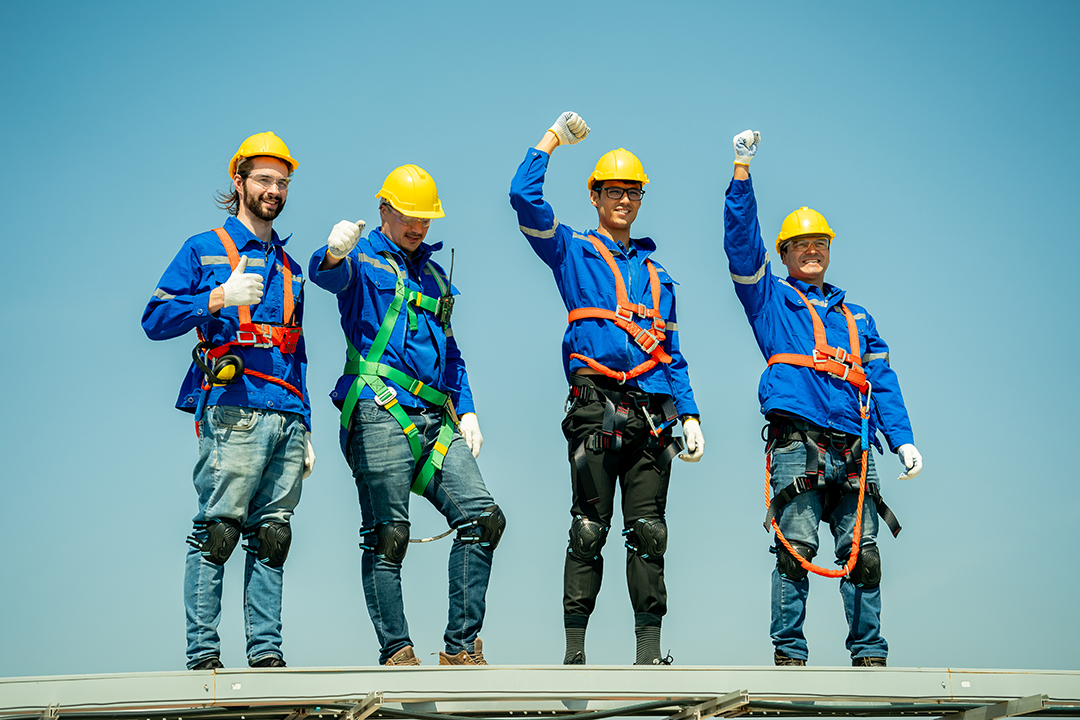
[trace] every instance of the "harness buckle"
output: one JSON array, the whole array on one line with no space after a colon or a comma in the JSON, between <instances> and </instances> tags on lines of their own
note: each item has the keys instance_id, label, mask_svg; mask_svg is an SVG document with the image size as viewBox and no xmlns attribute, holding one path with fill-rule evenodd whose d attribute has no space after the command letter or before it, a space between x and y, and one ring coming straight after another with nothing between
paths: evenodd
<instances>
[{"instance_id":1,"label":"harness buckle","mask_svg":"<svg viewBox=\"0 0 1080 720\"><path fill-rule=\"evenodd\" d=\"M397 391L392 387L388 386L384 386L384 391L376 394L374 399L377 405L381 407L386 407L396 401Z\"/></svg>"},{"instance_id":2,"label":"harness buckle","mask_svg":"<svg viewBox=\"0 0 1080 720\"><path fill-rule=\"evenodd\" d=\"M640 317L644 318L648 317L648 308L643 304L638 304L636 310L636 314Z\"/></svg>"},{"instance_id":3,"label":"harness buckle","mask_svg":"<svg viewBox=\"0 0 1080 720\"><path fill-rule=\"evenodd\" d=\"M257 345L257 337L255 333L251 331L237 331L235 343L239 345L252 346Z\"/></svg>"},{"instance_id":4,"label":"harness buckle","mask_svg":"<svg viewBox=\"0 0 1080 720\"><path fill-rule=\"evenodd\" d=\"M651 354L660 344L660 339L655 335L647 330L642 329L641 332L634 336L635 343L645 352ZM649 341L647 345L642 339L643 336Z\"/></svg>"},{"instance_id":5,"label":"harness buckle","mask_svg":"<svg viewBox=\"0 0 1080 720\"><path fill-rule=\"evenodd\" d=\"M635 316L634 308L620 305L617 305L614 312L617 317L627 322L632 322ZM624 316L623 312L627 313Z\"/></svg>"}]
</instances>

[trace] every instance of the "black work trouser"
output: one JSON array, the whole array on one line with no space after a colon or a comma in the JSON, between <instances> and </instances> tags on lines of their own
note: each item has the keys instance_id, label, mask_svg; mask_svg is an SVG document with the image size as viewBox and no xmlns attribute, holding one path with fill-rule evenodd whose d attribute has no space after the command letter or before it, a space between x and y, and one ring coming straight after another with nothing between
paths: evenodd
<instances>
[{"instance_id":1,"label":"black work trouser","mask_svg":"<svg viewBox=\"0 0 1080 720\"><path fill-rule=\"evenodd\" d=\"M630 530L638 519L665 519L671 464L669 459L657 465L664 448L671 440L671 430L665 431L659 441L650 435L650 428L639 406L633 403L622 436L621 447L586 451L588 478L580 477L574 458L575 450L590 436L601 433L606 402L600 397L587 402L572 398L568 399L569 410L562 424L569 449L573 498L571 512L609 527L612 521L617 481L621 493L624 530ZM667 609L663 556L643 557L627 548L626 563L627 583L636 626L658 626ZM564 569L564 621L567 627L585 627L594 607L601 585L603 573L603 556L587 562L567 553ZM589 376L587 381L617 406L622 402L627 387L604 377ZM648 407L655 417L661 414L661 402L667 397L652 395ZM589 494L596 494L595 502L589 502ZM622 538L616 534L615 543Z\"/></svg>"}]
</instances>

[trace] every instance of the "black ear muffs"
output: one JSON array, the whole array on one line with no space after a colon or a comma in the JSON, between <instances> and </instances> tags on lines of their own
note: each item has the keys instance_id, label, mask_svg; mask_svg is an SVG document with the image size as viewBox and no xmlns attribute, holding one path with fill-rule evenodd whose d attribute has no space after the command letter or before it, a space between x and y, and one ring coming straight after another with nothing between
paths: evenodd
<instances>
[{"instance_id":1,"label":"black ear muffs","mask_svg":"<svg viewBox=\"0 0 1080 720\"><path fill-rule=\"evenodd\" d=\"M212 385L227 385L238 381L244 372L244 362L240 356L232 354L225 354L215 360L212 368L206 363L200 351L212 349L214 345L208 341L204 341L197 344L193 350L192 355L194 363L206 376Z\"/></svg>"}]
</instances>

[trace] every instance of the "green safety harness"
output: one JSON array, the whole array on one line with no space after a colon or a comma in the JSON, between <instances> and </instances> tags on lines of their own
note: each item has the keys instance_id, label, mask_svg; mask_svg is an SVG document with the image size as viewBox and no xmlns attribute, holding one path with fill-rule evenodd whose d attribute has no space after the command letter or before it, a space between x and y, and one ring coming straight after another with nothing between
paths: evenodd
<instances>
[{"instance_id":1,"label":"green safety harness","mask_svg":"<svg viewBox=\"0 0 1080 720\"><path fill-rule=\"evenodd\" d=\"M375 403L388 411L401 426L409 443L417 467L411 488L413 493L421 496L436 471L441 469L458 420L450 397L397 369L381 363L382 356L400 316L406 313L410 330L415 331L418 327L415 307L431 312L449 337L449 324L454 301L449 282L444 280L430 262L425 265L424 272L431 275L439 287L442 296L434 298L417 291L406 291L405 276L391 254L386 252L378 254L387 261L396 275L395 295L365 359L347 337L347 358L343 374L356 376L342 405L341 425L348 432L354 408L364 387L370 387L375 395ZM397 400L397 391L383 382L385 377L418 398L444 410L438 436L425 462L421 466L422 450L420 434L411 418Z\"/></svg>"}]
</instances>

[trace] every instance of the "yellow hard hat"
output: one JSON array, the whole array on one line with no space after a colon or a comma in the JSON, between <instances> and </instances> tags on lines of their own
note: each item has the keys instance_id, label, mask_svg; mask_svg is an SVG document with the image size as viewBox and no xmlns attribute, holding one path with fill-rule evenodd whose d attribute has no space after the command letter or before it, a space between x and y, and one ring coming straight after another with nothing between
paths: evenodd
<instances>
[{"instance_id":1,"label":"yellow hard hat","mask_svg":"<svg viewBox=\"0 0 1080 720\"><path fill-rule=\"evenodd\" d=\"M395 209L407 216L422 218L440 218L444 216L435 181L421 168L412 164L397 167L388 175L376 196L384 199Z\"/></svg>"},{"instance_id":2,"label":"yellow hard hat","mask_svg":"<svg viewBox=\"0 0 1080 720\"><path fill-rule=\"evenodd\" d=\"M237 152L229 163L229 177L231 178L235 175L237 166L241 159L249 157L262 156L268 156L277 158L285 162L289 167L290 173L296 170L298 163L291 155L288 148L282 140L272 132L256 133L244 140Z\"/></svg>"},{"instance_id":3,"label":"yellow hard hat","mask_svg":"<svg viewBox=\"0 0 1080 720\"><path fill-rule=\"evenodd\" d=\"M780 232L776 241L776 250L779 255L781 246L786 241L796 237L808 235L821 235L829 237L830 241L835 238L835 233L829 226L825 218L819 212L804 206L788 215L783 221Z\"/></svg>"},{"instance_id":4,"label":"yellow hard hat","mask_svg":"<svg viewBox=\"0 0 1080 720\"><path fill-rule=\"evenodd\" d=\"M595 183L607 180L619 180L633 182L639 182L643 185L648 184L649 180L644 171L640 160L632 153L622 148L607 153L600 158L588 180L588 186L591 191Z\"/></svg>"}]
</instances>

